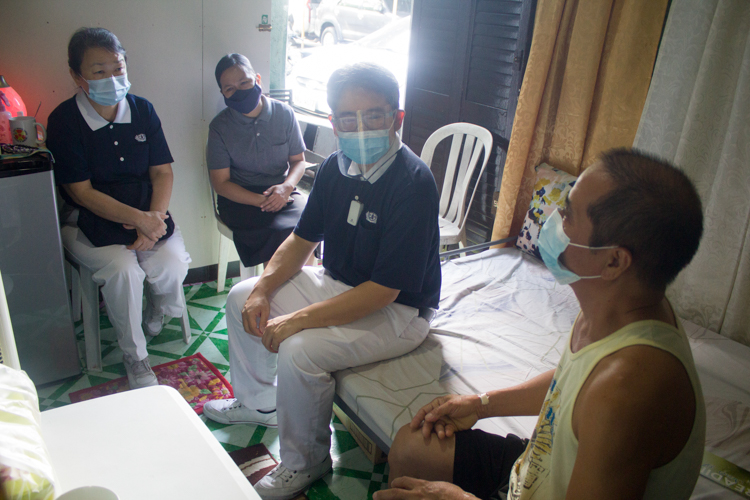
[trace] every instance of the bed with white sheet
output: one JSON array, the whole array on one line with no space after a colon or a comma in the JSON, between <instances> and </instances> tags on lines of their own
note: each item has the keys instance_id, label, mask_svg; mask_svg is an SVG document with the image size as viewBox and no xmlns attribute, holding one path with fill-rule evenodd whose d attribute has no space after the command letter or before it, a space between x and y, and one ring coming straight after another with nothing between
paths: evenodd
<instances>
[{"instance_id":1,"label":"bed with white sheet","mask_svg":"<svg viewBox=\"0 0 750 500\"><path fill-rule=\"evenodd\" d=\"M439 312L432 323L430 333L424 343L413 352L395 359L337 372L337 402L386 452L399 428L409 422L421 406L446 393L474 394L510 386L529 379L556 366L580 306L570 287L557 284L544 265L535 258L515 248L487 250L477 255L442 263L443 282ZM706 400L708 418L707 450L746 469L750 469L750 348L683 320L683 325L690 340ZM503 435L510 432L523 437L530 437L537 417L483 419L475 427ZM735 494L701 477L693 498L737 498Z\"/></svg>"}]
</instances>

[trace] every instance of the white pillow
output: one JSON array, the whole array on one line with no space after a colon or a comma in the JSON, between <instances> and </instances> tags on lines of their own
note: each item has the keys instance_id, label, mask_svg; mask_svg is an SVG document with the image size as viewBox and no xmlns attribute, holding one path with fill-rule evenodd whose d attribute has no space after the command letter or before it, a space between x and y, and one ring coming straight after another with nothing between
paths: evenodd
<instances>
[{"instance_id":1,"label":"white pillow","mask_svg":"<svg viewBox=\"0 0 750 500\"><path fill-rule=\"evenodd\" d=\"M0 480L7 500L52 500L58 495L57 482L49 458L49 454L42 437L37 393L34 385L25 372L8 367L0 364Z\"/></svg>"}]
</instances>

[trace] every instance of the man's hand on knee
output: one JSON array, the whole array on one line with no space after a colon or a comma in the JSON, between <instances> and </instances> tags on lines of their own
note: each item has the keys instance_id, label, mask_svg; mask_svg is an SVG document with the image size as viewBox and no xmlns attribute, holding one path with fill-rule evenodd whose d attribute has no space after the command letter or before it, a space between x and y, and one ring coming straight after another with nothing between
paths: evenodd
<instances>
[{"instance_id":1,"label":"man's hand on knee","mask_svg":"<svg viewBox=\"0 0 750 500\"><path fill-rule=\"evenodd\" d=\"M251 293L246 302L242 310L242 318L244 330L248 333L258 337L262 337L266 328L270 311L270 305L267 297L263 294Z\"/></svg>"},{"instance_id":2,"label":"man's hand on knee","mask_svg":"<svg viewBox=\"0 0 750 500\"><path fill-rule=\"evenodd\" d=\"M263 334L262 341L267 350L273 353L278 353L280 344L287 338L297 333L303 329L294 318L294 314L287 314L289 315L279 316L268 321L265 330Z\"/></svg>"},{"instance_id":3,"label":"man's hand on knee","mask_svg":"<svg viewBox=\"0 0 750 500\"><path fill-rule=\"evenodd\" d=\"M421 429L425 438L429 438L430 434L434 432L441 439L453 436L454 432L471 429L478 419L478 409L480 402L477 395L446 395L435 399L430 403L421 408L413 419L410 425L413 430Z\"/></svg>"},{"instance_id":4,"label":"man's hand on knee","mask_svg":"<svg viewBox=\"0 0 750 500\"><path fill-rule=\"evenodd\" d=\"M446 482L434 482L417 479L409 477L401 477L394 480L391 484L391 489L374 492L373 499L377 500L423 499L438 500L476 499L476 497L464 491L459 487L453 484Z\"/></svg>"}]
</instances>

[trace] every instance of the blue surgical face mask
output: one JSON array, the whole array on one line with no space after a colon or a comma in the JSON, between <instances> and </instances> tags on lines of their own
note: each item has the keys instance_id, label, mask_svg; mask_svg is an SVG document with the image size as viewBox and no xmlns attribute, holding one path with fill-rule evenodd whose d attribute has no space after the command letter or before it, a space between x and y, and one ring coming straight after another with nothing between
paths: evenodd
<instances>
[{"instance_id":1,"label":"blue surgical face mask","mask_svg":"<svg viewBox=\"0 0 750 500\"><path fill-rule=\"evenodd\" d=\"M114 76L108 78L97 80L86 80L89 87L87 94L91 100L103 106L111 106L120 102L127 94L131 86L126 75Z\"/></svg>"},{"instance_id":2,"label":"blue surgical face mask","mask_svg":"<svg viewBox=\"0 0 750 500\"><path fill-rule=\"evenodd\" d=\"M261 97L262 89L260 84L256 83L251 89L238 89L229 97L224 97L225 104L229 107L243 114L247 114L253 111L258 105Z\"/></svg>"},{"instance_id":3,"label":"blue surgical face mask","mask_svg":"<svg viewBox=\"0 0 750 500\"><path fill-rule=\"evenodd\" d=\"M382 130L348 132L338 132L338 144L344 155L356 163L362 165L369 165L376 162L385 155L390 148L391 144L390 139L390 128Z\"/></svg>"},{"instance_id":4,"label":"blue surgical face mask","mask_svg":"<svg viewBox=\"0 0 750 500\"><path fill-rule=\"evenodd\" d=\"M545 264L548 269L553 275L556 281L563 285L573 283L581 279L591 279L600 278L602 275L594 276L580 276L566 268L559 261L559 257L569 245L594 250L617 248L617 246L612 246L594 247L572 243L563 230L562 218L557 208L547 219L543 225L538 240L538 248Z\"/></svg>"}]
</instances>

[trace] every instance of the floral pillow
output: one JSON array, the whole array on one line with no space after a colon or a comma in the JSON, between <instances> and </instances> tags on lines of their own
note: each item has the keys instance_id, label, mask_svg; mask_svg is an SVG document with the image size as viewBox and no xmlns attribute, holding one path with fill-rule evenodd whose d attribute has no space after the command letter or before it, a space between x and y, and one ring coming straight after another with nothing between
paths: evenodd
<instances>
[{"instance_id":1,"label":"floral pillow","mask_svg":"<svg viewBox=\"0 0 750 500\"><path fill-rule=\"evenodd\" d=\"M567 194L573 186L577 178L563 171L554 168L543 163L536 167L536 178L531 202L521 231L516 242L516 247L540 259L542 258L537 247L537 243L541 227L549 216L553 213L555 209L563 207Z\"/></svg>"}]
</instances>

